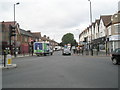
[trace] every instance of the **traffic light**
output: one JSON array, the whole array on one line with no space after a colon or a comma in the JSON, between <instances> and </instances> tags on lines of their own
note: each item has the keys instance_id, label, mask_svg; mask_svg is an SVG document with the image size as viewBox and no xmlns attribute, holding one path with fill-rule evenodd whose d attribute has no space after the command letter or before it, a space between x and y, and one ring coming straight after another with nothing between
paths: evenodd
<instances>
[{"instance_id":1,"label":"traffic light","mask_svg":"<svg viewBox=\"0 0 120 90\"><path fill-rule=\"evenodd\" d=\"M15 31L16 33L15 28L17 27L10 25L9 24L10 36L10 37L15 36L16 36L16 34Z\"/></svg>"}]
</instances>

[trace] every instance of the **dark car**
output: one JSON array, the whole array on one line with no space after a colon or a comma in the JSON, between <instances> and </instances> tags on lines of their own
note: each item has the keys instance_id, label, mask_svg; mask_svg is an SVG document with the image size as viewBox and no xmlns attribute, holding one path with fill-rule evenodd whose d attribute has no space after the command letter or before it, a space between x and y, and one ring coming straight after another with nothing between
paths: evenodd
<instances>
[{"instance_id":1,"label":"dark car","mask_svg":"<svg viewBox=\"0 0 120 90\"><path fill-rule=\"evenodd\" d=\"M119 63L120 61L120 48L115 49L112 53L112 58L111 56L112 62L114 65L115 65Z\"/></svg>"}]
</instances>

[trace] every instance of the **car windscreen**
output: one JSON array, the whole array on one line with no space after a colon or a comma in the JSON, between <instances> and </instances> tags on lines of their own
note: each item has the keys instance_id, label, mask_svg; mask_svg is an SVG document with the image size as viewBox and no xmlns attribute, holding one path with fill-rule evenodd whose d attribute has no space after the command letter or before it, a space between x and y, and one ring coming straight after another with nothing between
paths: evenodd
<instances>
[{"instance_id":1,"label":"car windscreen","mask_svg":"<svg viewBox=\"0 0 120 90\"><path fill-rule=\"evenodd\" d=\"M119 49L115 49L115 53L119 53L120 55L120 47Z\"/></svg>"}]
</instances>

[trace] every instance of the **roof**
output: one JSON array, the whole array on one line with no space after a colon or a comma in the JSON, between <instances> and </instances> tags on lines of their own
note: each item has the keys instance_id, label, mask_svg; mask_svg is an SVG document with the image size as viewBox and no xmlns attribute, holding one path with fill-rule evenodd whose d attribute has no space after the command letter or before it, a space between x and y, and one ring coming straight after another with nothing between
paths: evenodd
<instances>
[{"instance_id":1,"label":"roof","mask_svg":"<svg viewBox=\"0 0 120 90\"><path fill-rule=\"evenodd\" d=\"M112 15L103 15L105 16L100 16L100 21L102 19L105 26L107 26L111 21L111 19Z\"/></svg>"},{"instance_id":2,"label":"roof","mask_svg":"<svg viewBox=\"0 0 120 90\"><path fill-rule=\"evenodd\" d=\"M92 23L92 25L95 29L95 23Z\"/></svg>"},{"instance_id":3,"label":"roof","mask_svg":"<svg viewBox=\"0 0 120 90\"><path fill-rule=\"evenodd\" d=\"M20 33L23 35L32 37L32 34L28 31L26 31L22 29L20 29Z\"/></svg>"},{"instance_id":4,"label":"roof","mask_svg":"<svg viewBox=\"0 0 120 90\"><path fill-rule=\"evenodd\" d=\"M1 26L3 23L3 27L7 28L4 30L9 30L9 25L15 26L14 25L15 23L16 27L16 28L19 34L19 23L15 22L14 24L14 21L6 21L8 22L3 21L1 23L0 21Z\"/></svg>"},{"instance_id":5,"label":"roof","mask_svg":"<svg viewBox=\"0 0 120 90\"><path fill-rule=\"evenodd\" d=\"M32 32L33 37L40 38L41 38L41 32Z\"/></svg>"},{"instance_id":6,"label":"roof","mask_svg":"<svg viewBox=\"0 0 120 90\"><path fill-rule=\"evenodd\" d=\"M99 26L100 23L100 19L96 19L95 24L97 23Z\"/></svg>"},{"instance_id":7,"label":"roof","mask_svg":"<svg viewBox=\"0 0 120 90\"><path fill-rule=\"evenodd\" d=\"M41 37L41 40L46 41L48 39L45 37Z\"/></svg>"},{"instance_id":8,"label":"roof","mask_svg":"<svg viewBox=\"0 0 120 90\"><path fill-rule=\"evenodd\" d=\"M9 24L13 25L14 23L14 21L6 21L8 22L2 21L4 22L0 22L1 23L8 24L9 26ZM15 21L15 23L16 23L16 22Z\"/></svg>"}]
</instances>

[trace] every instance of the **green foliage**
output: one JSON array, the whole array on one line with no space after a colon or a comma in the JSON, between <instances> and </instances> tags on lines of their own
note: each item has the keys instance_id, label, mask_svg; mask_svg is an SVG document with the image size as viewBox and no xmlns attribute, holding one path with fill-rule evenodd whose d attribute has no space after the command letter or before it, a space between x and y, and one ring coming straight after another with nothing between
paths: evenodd
<instances>
[{"instance_id":1,"label":"green foliage","mask_svg":"<svg viewBox=\"0 0 120 90\"><path fill-rule=\"evenodd\" d=\"M67 44L71 44L72 46L76 46L77 43L75 39L74 40L74 35L72 33L69 33L65 34L62 38L62 43L61 44L62 46Z\"/></svg>"},{"instance_id":2,"label":"green foliage","mask_svg":"<svg viewBox=\"0 0 120 90\"><path fill-rule=\"evenodd\" d=\"M74 43L73 41L72 46L78 46L78 44L74 38Z\"/></svg>"}]
</instances>

